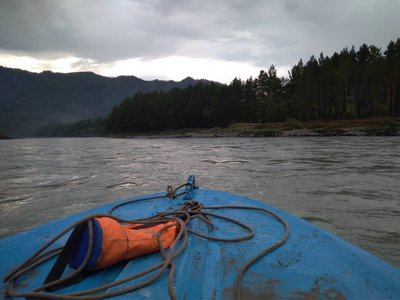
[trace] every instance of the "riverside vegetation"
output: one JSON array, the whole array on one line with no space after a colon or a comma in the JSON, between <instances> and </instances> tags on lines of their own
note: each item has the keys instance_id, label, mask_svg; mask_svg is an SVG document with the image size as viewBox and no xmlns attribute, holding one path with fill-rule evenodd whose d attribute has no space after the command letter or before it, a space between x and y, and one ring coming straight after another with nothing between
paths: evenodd
<instances>
[{"instance_id":1,"label":"riverside vegetation","mask_svg":"<svg viewBox=\"0 0 400 300\"><path fill-rule=\"evenodd\" d=\"M385 51L372 45L363 44L358 50L345 48L339 53L334 53L331 57L320 54L318 59L313 56L305 63L301 60L290 70L288 78L277 76L277 70L273 64L267 71L260 71L258 77L245 80L236 78L228 85L213 82L191 85L185 88L174 88L168 91L137 93L116 105L106 117L72 123L53 124L40 127L37 132L37 136L126 136L181 132L196 132L216 135L253 136L312 135L399 135L400 99L400 37L395 42L391 41Z\"/></svg>"},{"instance_id":2,"label":"riverside vegetation","mask_svg":"<svg viewBox=\"0 0 400 300\"><path fill-rule=\"evenodd\" d=\"M4 134L4 133L0 131L0 139L11 139L9 137Z\"/></svg>"}]
</instances>

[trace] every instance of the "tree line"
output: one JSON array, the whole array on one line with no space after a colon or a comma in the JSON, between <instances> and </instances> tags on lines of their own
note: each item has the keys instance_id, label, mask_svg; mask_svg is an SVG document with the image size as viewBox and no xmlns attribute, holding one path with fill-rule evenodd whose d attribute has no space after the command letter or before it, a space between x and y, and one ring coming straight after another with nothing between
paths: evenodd
<instances>
[{"instance_id":1,"label":"tree line","mask_svg":"<svg viewBox=\"0 0 400 300\"><path fill-rule=\"evenodd\" d=\"M229 85L215 83L199 83L183 89L175 88L166 92L139 93L127 98L118 105L100 122L95 123L107 134L148 132L182 128L195 128L220 127L239 122L263 123L268 122L282 122L291 117L301 121L347 119L385 117L400 117L400 37L395 42L391 41L383 52L376 46L363 44L358 50L345 48L341 52L325 57L322 52L318 58L311 56L307 62L299 61L289 72L288 77L279 77L274 64L266 71L262 70L256 78L249 77L246 81L236 77Z\"/></svg>"},{"instance_id":2,"label":"tree line","mask_svg":"<svg viewBox=\"0 0 400 300\"><path fill-rule=\"evenodd\" d=\"M98 136L103 136L107 134L107 133L104 127L104 118L99 117L95 119L87 119L76 122L65 122L55 123L44 125L39 127L36 132L36 136L41 137L70 137L85 136L89 137Z\"/></svg>"}]
</instances>

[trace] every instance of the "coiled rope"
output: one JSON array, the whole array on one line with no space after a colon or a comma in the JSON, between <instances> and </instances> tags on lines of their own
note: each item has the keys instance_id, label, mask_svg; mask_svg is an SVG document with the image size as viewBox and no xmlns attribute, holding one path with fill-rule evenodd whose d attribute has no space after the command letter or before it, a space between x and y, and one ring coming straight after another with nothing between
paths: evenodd
<instances>
[{"instance_id":1,"label":"coiled rope","mask_svg":"<svg viewBox=\"0 0 400 300\"><path fill-rule=\"evenodd\" d=\"M69 226L44 245L23 263L7 275L2 282L8 282L6 295L10 297L22 297L40 299L102 299L120 295L131 292L152 284L158 278L169 268L168 291L171 299L177 299L174 290L174 274L176 266L173 261L184 249L187 243L189 233L194 234L202 238L220 242L238 242L250 239L256 234L251 227L237 220L213 213L204 211L205 210L238 209L262 211L274 217L284 225L285 232L280 241L265 249L249 260L242 266L236 277L235 299L241 299L241 286L242 278L249 266L267 254L285 243L289 235L289 226L285 220L270 210L258 207L244 206L213 206L205 207L202 203L194 200L185 202L179 210L161 212L148 218L128 220L113 216L112 212L119 207L141 201L168 198L173 199L189 192L193 189L193 185L188 182L174 189L169 186L165 195L130 200L116 205L106 214L96 214L85 217ZM121 223L138 224L149 224L172 221L176 221L179 225L179 231L167 254L162 246L161 237L162 232L173 225L164 226L158 233L157 238L163 261L145 270L122 279L94 288L67 294L54 294L43 292L44 290L66 282L80 273L86 266L92 253L93 243L93 236L92 219L101 217L109 217ZM88 227L89 237L89 246L84 260L81 266L70 274L62 278L38 287L28 292L19 292L15 290L15 282L19 277L60 254L63 246L45 251L64 235L76 227L86 223ZM223 219L238 225L249 232L245 236L232 238L219 238L205 235L188 228L187 224L194 218L199 218L211 226L214 224L211 217ZM140 283L121 289L101 294L95 294L138 278L157 270L158 270L152 277ZM176 193L179 189L190 184L190 190ZM182 239L181 245L176 249L177 245Z\"/></svg>"}]
</instances>

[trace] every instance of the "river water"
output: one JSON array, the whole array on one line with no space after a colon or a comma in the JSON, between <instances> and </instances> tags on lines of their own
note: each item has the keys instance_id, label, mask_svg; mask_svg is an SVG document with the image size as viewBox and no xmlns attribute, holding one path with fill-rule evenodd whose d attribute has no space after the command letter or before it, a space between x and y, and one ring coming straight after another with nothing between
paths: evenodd
<instances>
[{"instance_id":1,"label":"river water","mask_svg":"<svg viewBox=\"0 0 400 300\"><path fill-rule=\"evenodd\" d=\"M400 137L301 137L297 138L211 138L169 139L116 139L94 138L34 139L5 140L0 142L0 238L31 228L40 224L107 203L134 196L138 196L164 191L168 185L177 186L185 182L189 174L195 174L197 183L202 188L226 191L250 197L287 211L319 226L361 247L395 266L400 267Z\"/></svg>"}]
</instances>

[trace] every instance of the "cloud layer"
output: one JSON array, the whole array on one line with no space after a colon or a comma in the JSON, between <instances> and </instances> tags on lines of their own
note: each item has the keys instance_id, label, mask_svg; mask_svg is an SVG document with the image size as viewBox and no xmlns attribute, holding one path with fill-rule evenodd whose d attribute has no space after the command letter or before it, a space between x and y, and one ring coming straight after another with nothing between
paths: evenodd
<instances>
[{"instance_id":1,"label":"cloud layer","mask_svg":"<svg viewBox=\"0 0 400 300\"><path fill-rule=\"evenodd\" d=\"M117 65L125 61L127 65L138 68L182 57L185 61L176 65L186 72L189 59L210 63L210 69L222 73L215 67L230 63L238 70L245 73L243 66L247 64L247 72L268 67L272 64L282 68L292 66L301 58L306 59L321 52L328 55L355 44L356 48L363 43L372 44L385 49L390 40L396 40L400 34L400 23L397 19L400 12L400 1L396 0L301 0L255 0L251 1L235 0L91 0L86 1L72 0L55 1L49 0L1 0L0 5L0 64L11 64L12 59L30 58L36 61L36 65L51 65L54 61L70 58L66 65L71 69L100 71L117 69ZM153 74L158 76L171 77L167 74ZM242 74L230 74L232 78ZM139 76L133 69L129 72ZM143 73L143 69L136 72ZM189 73L185 76L194 76Z\"/></svg>"}]
</instances>

